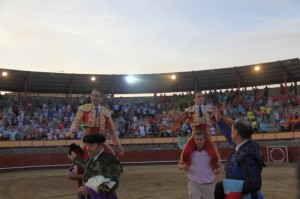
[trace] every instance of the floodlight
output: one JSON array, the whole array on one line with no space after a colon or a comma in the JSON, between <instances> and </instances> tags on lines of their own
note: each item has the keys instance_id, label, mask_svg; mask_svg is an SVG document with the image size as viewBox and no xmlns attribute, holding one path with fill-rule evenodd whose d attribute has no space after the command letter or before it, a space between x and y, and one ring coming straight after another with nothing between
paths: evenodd
<instances>
[{"instance_id":1,"label":"floodlight","mask_svg":"<svg viewBox=\"0 0 300 199\"><path fill-rule=\"evenodd\" d=\"M260 66L255 66L254 70L257 71L261 70L260 69Z\"/></svg>"},{"instance_id":2,"label":"floodlight","mask_svg":"<svg viewBox=\"0 0 300 199\"><path fill-rule=\"evenodd\" d=\"M125 78L128 83L132 83L136 81L137 79L133 76L126 76Z\"/></svg>"},{"instance_id":3,"label":"floodlight","mask_svg":"<svg viewBox=\"0 0 300 199\"><path fill-rule=\"evenodd\" d=\"M173 74L171 77L172 80L175 80L176 79L176 75Z\"/></svg>"},{"instance_id":4,"label":"floodlight","mask_svg":"<svg viewBox=\"0 0 300 199\"><path fill-rule=\"evenodd\" d=\"M3 73L2 71L2 76L4 76L4 77L8 75L8 73L4 71Z\"/></svg>"},{"instance_id":5,"label":"floodlight","mask_svg":"<svg viewBox=\"0 0 300 199\"><path fill-rule=\"evenodd\" d=\"M91 81L95 81L96 80L95 76L92 76L91 79Z\"/></svg>"}]
</instances>

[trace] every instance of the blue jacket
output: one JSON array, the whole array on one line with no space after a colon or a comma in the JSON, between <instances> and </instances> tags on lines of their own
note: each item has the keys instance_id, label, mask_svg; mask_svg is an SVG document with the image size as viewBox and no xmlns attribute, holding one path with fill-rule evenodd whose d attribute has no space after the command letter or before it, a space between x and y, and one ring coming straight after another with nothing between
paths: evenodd
<instances>
[{"instance_id":1,"label":"blue jacket","mask_svg":"<svg viewBox=\"0 0 300 199\"><path fill-rule=\"evenodd\" d=\"M244 144L240 147L238 151L233 151L227 160L225 164L226 178L240 180L244 180L242 192L244 194L250 193L252 199L259 199L264 198L260 192L262 184L262 179L261 175L263 167L265 166L261 152L257 143L250 139ZM231 130L225 123L222 119L217 123L220 128L222 133L226 138L230 145L234 147L236 146L231 137Z\"/></svg>"}]
</instances>

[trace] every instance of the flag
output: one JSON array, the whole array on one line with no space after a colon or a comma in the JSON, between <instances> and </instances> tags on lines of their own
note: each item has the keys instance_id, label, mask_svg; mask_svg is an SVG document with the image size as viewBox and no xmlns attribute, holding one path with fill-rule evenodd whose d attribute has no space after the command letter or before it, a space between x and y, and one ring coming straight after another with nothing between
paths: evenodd
<instances>
[{"instance_id":1,"label":"flag","mask_svg":"<svg viewBox=\"0 0 300 199\"><path fill-rule=\"evenodd\" d=\"M227 199L251 199L251 198L250 194L246 194L242 195L243 184L244 182L243 180L225 179L223 181L223 186L226 198Z\"/></svg>"}]
</instances>

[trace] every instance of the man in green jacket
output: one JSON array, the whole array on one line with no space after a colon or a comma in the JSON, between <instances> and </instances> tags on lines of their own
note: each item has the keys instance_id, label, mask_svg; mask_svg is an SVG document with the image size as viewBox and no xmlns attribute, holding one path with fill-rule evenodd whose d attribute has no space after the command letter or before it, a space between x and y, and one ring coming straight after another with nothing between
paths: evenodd
<instances>
[{"instance_id":1,"label":"man in green jacket","mask_svg":"<svg viewBox=\"0 0 300 199\"><path fill-rule=\"evenodd\" d=\"M119 182L120 173L119 166L119 162L115 156L105 151L103 146L106 140L106 139L102 134L98 133L90 134L83 137L83 141L86 145L86 148L89 156L89 160L85 161L77 157L77 155L73 152L70 153L72 154L68 154L69 159L75 164L84 169L83 179L84 185L77 190L79 194L88 195L92 199L118 199L115 191L118 186Z\"/></svg>"}]
</instances>

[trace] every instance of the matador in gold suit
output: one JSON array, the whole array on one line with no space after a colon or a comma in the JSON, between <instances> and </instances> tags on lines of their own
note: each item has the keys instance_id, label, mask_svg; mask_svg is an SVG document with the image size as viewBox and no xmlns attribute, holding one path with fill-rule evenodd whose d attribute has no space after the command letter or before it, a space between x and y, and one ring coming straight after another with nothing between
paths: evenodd
<instances>
[{"instance_id":1,"label":"matador in gold suit","mask_svg":"<svg viewBox=\"0 0 300 199\"><path fill-rule=\"evenodd\" d=\"M101 100L102 101L100 92L96 90L92 90L91 99L92 103L86 104L80 106L72 123L71 128L72 132L76 131L81 124L83 128L83 136L89 134L96 133L100 133L106 137L106 129L108 130L109 134L114 146L118 147L121 151L120 154L122 155L124 154L124 150L116 133L116 128L115 130L113 119L112 119L110 110L100 104ZM108 144L104 144L104 149L108 152L115 154L111 147ZM84 159L86 160L88 158L87 153L85 149L85 145L81 139L80 145L85 151Z\"/></svg>"},{"instance_id":2,"label":"matador in gold suit","mask_svg":"<svg viewBox=\"0 0 300 199\"><path fill-rule=\"evenodd\" d=\"M195 143L193 138L196 131L199 130L203 131L206 135L207 139L205 146L205 150L207 151L211 158L211 165L213 170L220 169L220 156L218 151L215 145L211 139L210 130L211 123L213 119L214 114L213 110L213 106L209 105L204 106L203 104L204 100L203 95L201 91L195 91L194 95L194 99L195 105L187 108L184 112L179 115L175 115L169 114L167 119L171 122L178 122L183 123L187 118L189 121L189 123L192 129L192 135L184 147L182 151L181 158L181 162L185 164L190 165L191 161L190 157L192 153L195 149Z\"/></svg>"}]
</instances>

